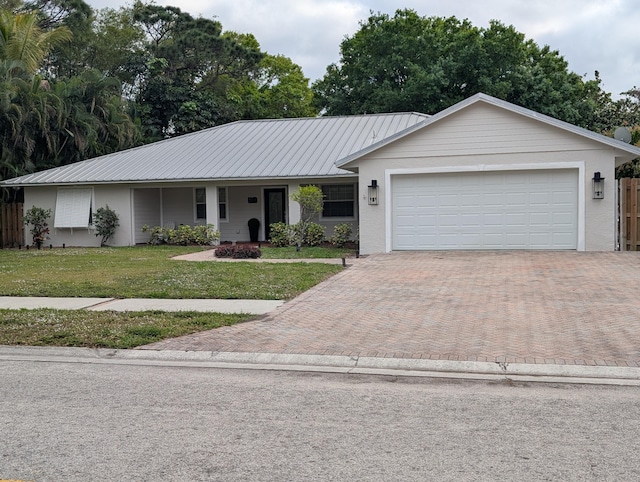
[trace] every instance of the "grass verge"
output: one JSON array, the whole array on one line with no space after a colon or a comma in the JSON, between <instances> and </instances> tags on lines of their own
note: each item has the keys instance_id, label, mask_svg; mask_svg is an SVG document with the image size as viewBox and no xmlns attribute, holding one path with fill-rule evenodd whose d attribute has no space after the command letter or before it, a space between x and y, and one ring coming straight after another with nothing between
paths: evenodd
<instances>
[{"instance_id":1,"label":"grass verge","mask_svg":"<svg viewBox=\"0 0 640 482\"><path fill-rule=\"evenodd\" d=\"M35 310L0 310L0 345L17 345L129 349L162 340L243 322L256 317L254 315L189 312L157 312L153 311L139 312L95 312L80 310L64 310L39 309Z\"/></svg>"}]
</instances>

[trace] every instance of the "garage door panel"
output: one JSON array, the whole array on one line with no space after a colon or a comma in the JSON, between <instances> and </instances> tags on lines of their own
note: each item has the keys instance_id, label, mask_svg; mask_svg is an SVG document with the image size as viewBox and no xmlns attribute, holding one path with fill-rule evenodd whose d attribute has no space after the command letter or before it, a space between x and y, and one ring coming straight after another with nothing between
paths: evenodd
<instances>
[{"instance_id":1,"label":"garage door panel","mask_svg":"<svg viewBox=\"0 0 640 482\"><path fill-rule=\"evenodd\" d=\"M510 171L471 173L457 173L396 176L392 177L392 235L393 249L415 250L426 249L577 249L577 169L542 171Z\"/></svg>"}]
</instances>

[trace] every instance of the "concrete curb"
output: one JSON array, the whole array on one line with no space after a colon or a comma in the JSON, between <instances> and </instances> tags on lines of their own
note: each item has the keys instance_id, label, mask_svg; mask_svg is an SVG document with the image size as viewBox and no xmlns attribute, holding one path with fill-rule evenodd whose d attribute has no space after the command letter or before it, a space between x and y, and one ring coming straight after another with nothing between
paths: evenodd
<instances>
[{"instance_id":1,"label":"concrete curb","mask_svg":"<svg viewBox=\"0 0 640 482\"><path fill-rule=\"evenodd\" d=\"M396 376L532 382L595 384L640 386L640 368L629 367L504 363L364 357L290 354L197 351L122 350L108 349L0 346L0 360L13 361L148 365L212 368L224 368L297 371Z\"/></svg>"}]
</instances>

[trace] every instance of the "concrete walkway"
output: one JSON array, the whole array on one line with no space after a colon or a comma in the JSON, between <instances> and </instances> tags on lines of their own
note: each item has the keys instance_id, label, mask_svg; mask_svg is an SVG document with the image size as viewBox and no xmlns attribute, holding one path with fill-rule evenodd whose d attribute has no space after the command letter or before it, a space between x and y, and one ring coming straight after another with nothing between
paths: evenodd
<instances>
[{"instance_id":1,"label":"concrete walkway","mask_svg":"<svg viewBox=\"0 0 640 482\"><path fill-rule=\"evenodd\" d=\"M125 299L103 298L56 298L34 297L0 297L0 309L32 309L45 308L67 310L85 309L93 311L167 311L171 312L184 311L216 312L223 313L243 313L259 315L267 314L283 304L282 300L249 300L205 299Z\"/></svg>"}]
</instances>

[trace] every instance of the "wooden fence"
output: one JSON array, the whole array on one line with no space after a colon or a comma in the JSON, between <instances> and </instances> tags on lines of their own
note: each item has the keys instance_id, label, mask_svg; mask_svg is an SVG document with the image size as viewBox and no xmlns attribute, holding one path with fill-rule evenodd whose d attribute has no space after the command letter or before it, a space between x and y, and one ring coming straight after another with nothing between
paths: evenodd
<instances>
[{"instance_id":1,"label":"wooden fence","mask_svg":"<svg viewBox=\"0 0 640 482\"><path fill-rule=\"evenodd\" d=\"M7 248L16 247L24 245L23 203L12 203L10 204L0 204L0 248Z\"/></svg>"},{"instance_id":2,"label":"wooden fence","mask_svg":"<svg viewBox=\"0 0 640 482\"><path fill-rule=\"evenodd\" d=\"M640 179L634 178L622 178L620 181L620 249L624 251L640 251L640 224L639 220L640 216L639 210L640 202Z\"/></svg>"}]
</instances>

